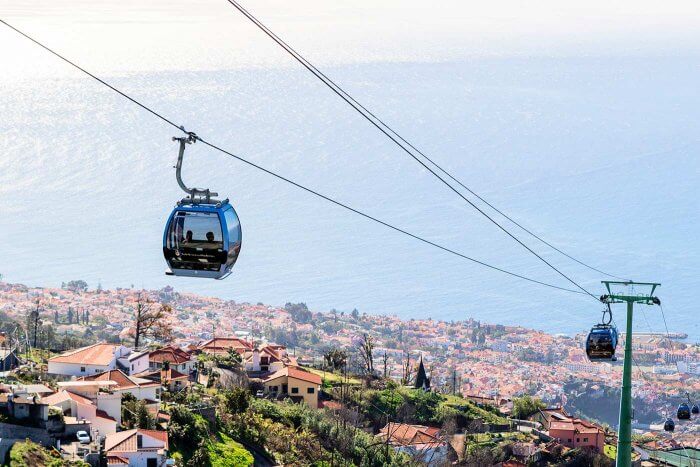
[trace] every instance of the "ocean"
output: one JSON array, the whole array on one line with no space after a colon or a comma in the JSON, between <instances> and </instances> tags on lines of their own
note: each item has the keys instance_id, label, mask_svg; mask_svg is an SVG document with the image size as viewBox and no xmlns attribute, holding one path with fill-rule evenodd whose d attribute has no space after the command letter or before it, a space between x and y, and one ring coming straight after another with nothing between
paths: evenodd
<instances>
[{"instance_id":1,"label":"ocean","mask_svg":"<svg viewBox=\"0 0 700 467\"><path fill-rule=\"evenodd\" d=\"M599 321L601 306L589 297L541 287L467 262L363 219L197 143L187 150L182 176L188 184L211 188L231 200L243 222L243 251L231 277L223 281L167 277L161 249L163 225L180 193L173 168L177 153L174 129L86 77L70 71L44 52L31 55L23 73L0 79L0 272L6 281L53 287L72 279L85 279L91 286L159 288L168 285L184 291L242 301L280 304L303 301L318 312L330 309L447 320L472 318L569 334L580 332ZM699 286L700 254L696 240L700 230L698 202L700 130L697 56L584 56L445 57L432 61L379 59L327 65L322 68L358 99L479 194L562 250L602 270L633 280L662 282L659 295L670 331L688 333L690 341L700 341L694 292ZM356 208L480 260L562 287L571 286L454 195L305 71L292 64L214 65L106 72L99 76L209 141ZM497 216L512 232L595 295L604 293L600 281L609 278L562 257ZM634 328L640 332L665 331L659 307L639 307ZM615 309L618 325L624 321L623 308ZM41 73L46 66L61 73Z\"/></svg>"}]
</instances>

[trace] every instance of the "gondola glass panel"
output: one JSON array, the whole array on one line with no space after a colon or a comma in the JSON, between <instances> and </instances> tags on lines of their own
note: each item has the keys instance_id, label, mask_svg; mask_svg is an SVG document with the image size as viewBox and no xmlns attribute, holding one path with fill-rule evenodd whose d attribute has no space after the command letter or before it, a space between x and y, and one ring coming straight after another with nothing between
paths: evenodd
<instances>
[{"instance_id":1,"label":"gondola glass panel","mask_svg":"<svg viewBox=\"0 0 700 467\"><path fill-rule=\"evenodd\" d=\"M220 209L213 207L192 207L176 208L172 214L166 232L166 239L164 246L164 255L171 269L170 274L197 277L219 278L228 273L226 244L222 228L222 219L220 215Z\"/></svg>"}]
</instances>

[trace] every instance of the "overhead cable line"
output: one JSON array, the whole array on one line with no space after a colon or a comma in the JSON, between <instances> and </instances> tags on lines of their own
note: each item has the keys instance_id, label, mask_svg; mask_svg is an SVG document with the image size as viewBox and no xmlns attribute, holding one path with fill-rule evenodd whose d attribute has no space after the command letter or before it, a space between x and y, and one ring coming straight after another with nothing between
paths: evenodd
<instances>
[{"instance_id":1,"label":"overhead cable line","mask_svg":"<svg viewBox=\"0 0 700 467\"><path fill-rule=\"evenodd\" d=\"M405 140L360 104L338 85L319 70L290 46L235 0L226 0L302 65L306 68L342 99L352 107L362 116L392 141L407 154L427 170L447 187L475 209L520 245L576 287L597 301L599 299L532 249L466 197L419 158L400 141ZM424 155L434 166L440 167ZM444 169L440 168L443 172L447 173Z\"/></svg>"},{"instance_id":2,"label":"overhead cable line","mask_svg":"<svg viewBox=\"0 0 700 467\"><path fill-rule=\"evenodd\" d=\"M480 260L471 257L381 220L375 217L305 186L273 171L259 165L207 141L199 136L195 137L207 146L292 185L307 192L345 209L402 234L461 258L502 273L533 283L559 290L579 294L585 293L578 290L570 289L541 281L495 266ZM92 78L168 124L181 131L190 134L183 128L161 114L118 89L47 46L38 41L1 19L1 23Z\"/></svg>"},{"instance_id":3,"label":"overhead cable line","mask_svg":"<svg viewBox=\"0 0 700 467\"><path fill-rule=\"evenodd\" d=\"M539 241L582 266L607 276L622 280L626 279L604 271L590 265L558 248L518 222L470 188L405 138L374 113L359 102L333 80L320 70L275 33L266 26L247 10L234 0L227 0L236 8L269 36L305 67L336 92L342 94L365 113L365 119L369 116L376 121L372 124L379 124L411 149L428 161L440 171L475 197L512 223Z\"/></svg>"}]
</instances>

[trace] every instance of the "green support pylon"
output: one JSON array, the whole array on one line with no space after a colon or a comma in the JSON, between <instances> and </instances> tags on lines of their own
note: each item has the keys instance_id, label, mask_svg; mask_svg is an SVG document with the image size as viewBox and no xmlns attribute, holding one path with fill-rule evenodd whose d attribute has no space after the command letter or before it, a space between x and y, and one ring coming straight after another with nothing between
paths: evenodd
<instances>
[{"instance_id":1,"label":"green support pylon","mask_svg":"<svg viewBox=\"0 0 700 467\"><path fill-rule=\"evenodd\" d=\"M635 303L650 305L660 303L659 299L653 296L654 290L661 284L655 283L646 283L603 281L608 291L607 295L602 296L601 300L607 303L627 303L627 314L625 344L625 351L623 365L623 375L619 416L617 452L616 459L616 467L630 467L632 454L632 429L631 425L633 416L632 403L632 368L633 360L632 353L633 307ZM635 294L631 293L615 294L611 289L611 285L621 285L632 289L636 286L647 286L652 288L649 294Z\"/></svg>"}]
</instances>

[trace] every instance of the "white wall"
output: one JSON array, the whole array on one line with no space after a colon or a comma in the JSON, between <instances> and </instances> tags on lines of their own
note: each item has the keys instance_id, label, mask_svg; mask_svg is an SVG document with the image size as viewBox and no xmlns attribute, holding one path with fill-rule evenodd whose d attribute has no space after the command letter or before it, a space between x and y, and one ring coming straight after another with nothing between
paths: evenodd
<instances>
[{"instance_id":1,"label":"white wall","mask_svg":"<svg viewBox=\"0 0 700 467\"><path fill-rule=\"evenodd\" d=\"M49 361L48 368L48 373L50 374L68 376L87 376L92 375L106 371L111 370L116 368L115 364L116 360L109 365L94 365L84 364L62 363Z\"/></svg>"},{"instance_id":2,"label":"white wall","mask_svg":"<svg viewBox=\"0 0 700 467\"><path fill-rule=\"evenodd\" d=\"M145 371L149 369L148 353L145 353L138 357L134 359L129 362L129 375L131 375Z\"/></svg>"},{"instance_id":3,"label":"white wall","mask_svg":"<svg viewBox=\"0 0 700 467\"><path fill-rule=\"evenodd\" d=\"M112 394L102 393L98 394L97 401L97 408L104 411L116 420L118 424L121 424L121 393L117 392Z\"/></svg>"}]
</instances>

